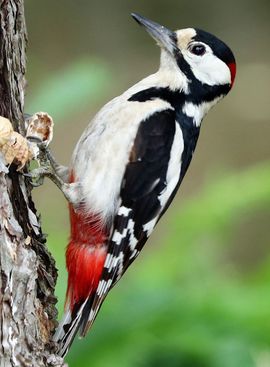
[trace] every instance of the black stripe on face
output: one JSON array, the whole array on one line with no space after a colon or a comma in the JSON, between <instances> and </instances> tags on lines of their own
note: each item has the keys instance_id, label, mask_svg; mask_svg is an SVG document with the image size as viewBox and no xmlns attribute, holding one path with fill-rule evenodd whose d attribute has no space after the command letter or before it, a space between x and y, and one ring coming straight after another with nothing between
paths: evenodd
<instances>
[{"instance_id":1,"label":"black stripe on face","mask_svg":"<svg viewBox=\"0 0 270 367\"><path fill-rule=\"evenodd\" d=\"M186 95L186 101L198 105L202 103L203 102L209 102L213 101L218 98L225 96L229 92L231 88L230 84L218 85L212 85L212 86L202 83L194 77L191 83L190 84L190 93Z\"/></svg>"}]
</instances>

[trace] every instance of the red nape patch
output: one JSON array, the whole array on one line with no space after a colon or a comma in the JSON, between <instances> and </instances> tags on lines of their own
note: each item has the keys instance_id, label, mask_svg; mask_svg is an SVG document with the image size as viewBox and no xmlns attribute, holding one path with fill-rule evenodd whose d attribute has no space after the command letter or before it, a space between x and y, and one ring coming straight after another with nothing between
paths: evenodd
<instances>
[{"instance_id":1,"label":"red nape patch","mask_svg":"<svg viewBox=\"0 0 270 367\"><path fill-rule=\"evenodd\" d=\"M231 76L231 86L232 88L235 80L236 72L236 63L230 63L229 65L228 63L229 70L230 68Z\"/></svg>"}]
</instances>

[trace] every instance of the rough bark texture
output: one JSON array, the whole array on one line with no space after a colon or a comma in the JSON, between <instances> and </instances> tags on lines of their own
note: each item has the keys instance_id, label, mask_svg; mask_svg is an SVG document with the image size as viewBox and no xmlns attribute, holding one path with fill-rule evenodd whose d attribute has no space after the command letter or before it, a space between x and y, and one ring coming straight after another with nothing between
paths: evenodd
<instances>
[{"instance_id":1,"label":"rough bark texture","mask_svg":"<svg viewBox=\"0 0 270 367\"><path fill-rule=\"evenodd\" d=\"M30 191L26 184L22 175L16 172L16 167L11 166L8 171L0 155L0 339L0 366L63 366L63 361L53 355L54 344L50 341L55 324L56 315L54 289L57 275L53 259L47 250L34 205L31 199ZM23 133L24 129L23 119L26 58L25 54L26 40L26 31L24 15L24 0L0 0L0 115L9 118L16 130Z\"/></svg>"}]
</instances>

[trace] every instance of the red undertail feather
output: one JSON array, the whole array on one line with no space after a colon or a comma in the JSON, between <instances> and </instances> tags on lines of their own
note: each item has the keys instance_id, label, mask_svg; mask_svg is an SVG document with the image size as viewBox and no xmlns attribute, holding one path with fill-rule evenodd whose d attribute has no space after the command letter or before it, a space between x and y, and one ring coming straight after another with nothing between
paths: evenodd
<instances>
[{"instance_id":1,"label":"red undertail feather","mask_svg":"<svg viewBox=\"0 0 270 367\"><path fill-rule=\"evenodd\" d=\"M97 216L86 215L83 210L78 209L76 212L70 204L70 211L71 233L70 239L66 253L66 259L68 274L68 278L67 299L70 304L70 309L72 310L75 304L83 301L93 292L97 289L98 284L103 268L107 252L106 249L106 232L101 223L96 217Z\"/></svg>"}]
</instances>

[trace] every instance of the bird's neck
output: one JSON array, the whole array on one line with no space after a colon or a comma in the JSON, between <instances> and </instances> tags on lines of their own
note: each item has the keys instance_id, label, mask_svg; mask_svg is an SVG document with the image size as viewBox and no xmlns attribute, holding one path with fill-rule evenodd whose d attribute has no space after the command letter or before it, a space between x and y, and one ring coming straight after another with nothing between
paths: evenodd
<instances>
[{"instance_id":1,"label":"bird's neck","mask_svg":"<svg viewBox=\"0 0 270 367\"><path fill-rule=\"evenodd\" d=\"M176 59L175 61L165 50L162 50L161 55L160 67L158 71L142 80L127 91L128 100L143 102L157 98L169 102L176 112L177 116L187 117L187 119L194 127L200 127L202 121L204 117L213 105L214 106L226 93L226 86L209 86L201 83L193 76L187 77L180 69Z\"/></svg>"},{"instance_id":2,"label":"bird's neck","mask_svg":"<svg viewBox=\"0 0 270 367\"><path fill-rule=\"evenodd\" d=\"M177 64L167 53L164 49L161 53L161 58L159 70L155 73L148 76L137 83L126 91L124 94L125 98L126 95L131 96L136 93L146 89L155 88L168 88L172 91L188 93L188 82L187 78L184 73L182 73Z\"/></svg>"},{"instance_id":3,"label":"bird's neck","mask_svg":"<svg viewBox=\"0 0 270 367\"><path fill-rule=\"evenodd\" d=\"M150 84L150 87L145 82L142 88L137 91L130 96L129 101L145 102L150 101L154 99L159 99L168 102L172 107L175 111L177 119L183 119L191 126L200 127L202 121L204 117L212 106L217 102L215 101L208 102L204 101L197 103L188 95L187 95L182 91L170 89L172 88L166 84L163 85L158 83L154 86ZM154 79L157 81L157 78Z\"/></svg>"},{"instance_id":4,"label":"bird's neck","mask_svg":"<svg viewBox=\"0 0 270 367\"><path fill-rule=\"evenodd\" d=\"M173 91L179 91L183 92L188 95L189 91L189 83L188 79L184 73L180 70L175 59L173 59L169 53L165 50L161 50L160 65L158 72L156 73L157 81L158 82L169 87Z\"/></svg>"}]
</instances>

